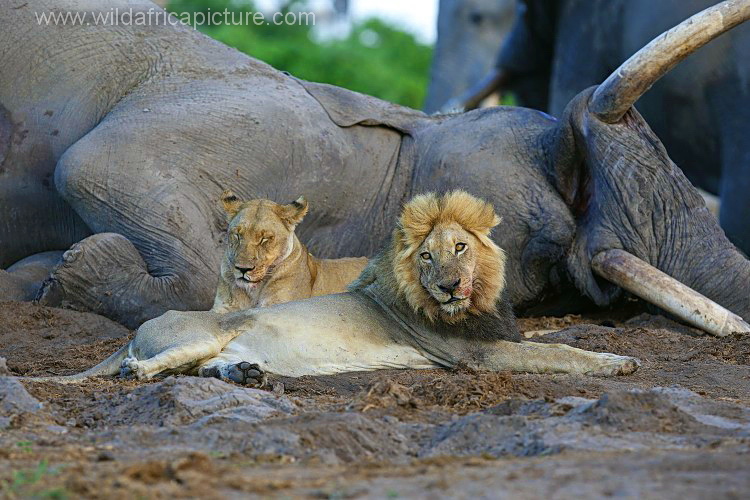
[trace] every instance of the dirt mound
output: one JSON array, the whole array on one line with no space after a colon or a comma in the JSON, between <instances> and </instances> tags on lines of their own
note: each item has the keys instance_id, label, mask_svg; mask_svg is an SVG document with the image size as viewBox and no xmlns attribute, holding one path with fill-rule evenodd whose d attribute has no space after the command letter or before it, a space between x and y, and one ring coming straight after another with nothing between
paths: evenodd
<instances>
[{"instance_id":1,"label":"dirt mound","mask_svg":"<svg viewBox=\"0 0 750 500\"><path fill-rule=\"evenodd\" d=\"M673 433L691 433L708 432L707 427L699 422L692 416L675 405L665 393L652 391L618 391L605 394L593 404L586 407L575 413L581 420L603 426L625 431Z\"/></svg>"},{"instance_id":2,"label":"dirt mound","mask_svg":"<svg viewBox=\"0 0 750 500\"><path fill-rule=\"evenodd\" d=\"M739 365L750 365L750 335L732 335L721 338L697 334L697 330L680 325L661 317L642 315L619 328L611 328L594 325L575 325L559 332L536 338L535 341L548 343L561 342L588 350L610 352L637 357L645 361L666 361L675 362L698 361L718 361Z\"/></svg>"},{"instance_id":3,"label":"dirt mound","mask_svg":"<svg viewBox=\"0 0 750 500\"><path fill-rule=\"evenodd\" d=\"M750 413L746 408L736 405L718 404L689 391L658 388L649 391L635 390L606 393L596 400L569 397L550 402L540 401L510 401L489 410L464 416L437 428L419 453L422 457L476 455L497 457L550 455L566 450L623 450L657 448L681 449L705 446L707 442L743 443L750 430Z\"/></svg>"},{"instance_id":4,"label":"dirt mound","mask_svg":"<svg viewBox=\"0 0 750 500\"><path fill-rule=\"evenodd\" d=\"M507 398L513 391L513 379L509 373L476 372L469 370L443 371L440 377L434 377L429 384L424 380L404 380L405 376L380 378L359 393L354 399L350 407L363 412L374 409L394 409L399 407L405 410L416 409L434 409L449 410L459 415L488 408ZM403 383L399 383L398 379L402 379Z\"/></svg>"},{"instance_id":5,"label":"dirt mound","mask_svg":"<svg viewBox=\"0 0 750 500\"><path fill-rule=\"evenodd\" d=\"M48 420L46 413L44 410L44 404L29 394L21 383L14 377L0 376L0 430L12 427L19 427L25 424L35 423L41 420Z\"/></svg>"},{"instance_id":6,"label":"dirt mound","mask_svg":"<svg viewBox=\"0 0 750 500\"><path fill-rule=\"evenodd\" d=\"M131 332L124 327L106 318L97 315L68 310L40 306L29 303L15 302L2 302L0 306L0 356L7 358L8 368L17 375L60 375L79 372L92 366L109 355L131 338Z\"/></svg>"},{"instance_id":7,"label":"dirt mound","mask_svg":"<svg viewBox=\"0 0 750 500\"><path fill-rule=\"evenodd\" d=\"M197 422L201 425L207 425L215 421L233 419L247 423L253 423L284 414L289 414L296 409L295 405L285 397L280 397L266 391L241 387L215 379L192 377L169 377L163 381L142 386L95 406L90 409L98 413L94 420L103 422L108 426L123 426L138 425L169 426L185 425Z\"/></svg>"}]
</instances>

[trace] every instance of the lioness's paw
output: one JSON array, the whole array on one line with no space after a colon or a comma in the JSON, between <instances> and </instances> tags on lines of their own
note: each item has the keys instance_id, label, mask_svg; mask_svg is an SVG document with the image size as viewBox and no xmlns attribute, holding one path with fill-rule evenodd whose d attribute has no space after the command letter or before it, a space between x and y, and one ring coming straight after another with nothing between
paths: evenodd
<instances>
[{"instance_id":1,"label":"lioness's paw","mask_svg":"<svg viewBox=\"0 0 750 500\"><path fill-rule=\"evenodd\" d=\"M203 367L199 368L198 375L201 377L222 379L221 371L218 366L214 365L209 367Z\"/></svg>"},{"instance_id":2,"label":"lioness's paw","mask_svg":"<svg viewBox=\"0 0 750 500\"><path fill-rule=\"evenodd\" d=\"M265 386L267 382L267 377L266 375L257 364L253 364L246 362L242 362L234 364L227 365L222 375L232 381L239 384L257 388L261 388Z\"/></svg>"},{"instance_id":3,"label":"lioness's paw","mask_svg":"<svg viewBox=\"0 0 750 500\"><path fill-rule=\"evenodd\" d=\"M607 353L600 353L598 356L599 362L596 367L587 373L588 375L603 376L609 376L628 375L634 373L640 366L640 361L635 358L627 356L623 356Z\"/></svg>"}]
</instances>

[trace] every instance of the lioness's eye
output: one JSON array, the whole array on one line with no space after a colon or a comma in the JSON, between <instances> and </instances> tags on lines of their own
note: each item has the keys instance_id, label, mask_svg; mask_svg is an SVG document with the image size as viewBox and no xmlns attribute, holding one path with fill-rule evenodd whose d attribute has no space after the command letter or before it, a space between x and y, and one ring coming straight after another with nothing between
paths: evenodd
<instances>
[{"instance_id":1,"label":"lioness's eye","mask_svg":"<svg viewBox=\"0 0 750 500\"><path fill-rule=\"evenodd\" d=\"M458 252L462 252L466 248L466 244L464 243L457 243L455 247L457 253Z\"/></svg>"},{"instance_id":2,"label":"lioness's eye","mask_svg":"<svg viewBox=\"0 0 750 500\"><path fill-rule=\"evenodd\" d=\"M428 261L432 258L430 253L428 252L424 252L420 254L420 256L423 260Z\"/></svg>"},{"instance_id":3,"label":"lioness's eye","mask_svg":"<svg viewBox=\"0 0 750 500\"><path fill-rule=\"evenodd\" d=\"M262 238L260 242L261 246L262 245L269 241L269 239L267 238Z\"/></svg>"},{"instance_id":4,"label":"lioness's eye","mask_svg":"<svg viewBox=\"0 0 750 500\"><path fill-rule=\"evenodd\" d=\"M232 234L232 238L239 243L240 237L239 233L236 233L236 232Z\"/></svg>"}]
</instances>

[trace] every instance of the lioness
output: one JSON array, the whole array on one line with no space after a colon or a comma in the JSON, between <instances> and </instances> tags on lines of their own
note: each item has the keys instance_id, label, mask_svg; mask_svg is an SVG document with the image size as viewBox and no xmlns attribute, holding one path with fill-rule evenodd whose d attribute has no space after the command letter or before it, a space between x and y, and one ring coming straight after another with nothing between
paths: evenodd
<instances>
[{"instance_id":1,"label":"lioness","mask_svg":"<svg viewBox=\"0 0 750 500\"><path fill-rule=\"evenodd\" d=\"M285 302L345 291L348 284L357 278L368 262L366 258L319 259L311 255L295 234L295 229L308 212L308 202L302 197L287 205L281 205L265 199L242 201L230 191L225 191L221 198L221 203L230 220L228 230L228 242L221 268L220 279L212 311L222 313L257 307L264 307Z\"/></svg>"},{"instance_id":2,"label":"lioness","mask_svg":"<svg viewBox=\"0 0 750 500\"><path fill-rule=\"evenodd\" d=\"M143 380L161 374L180 372L219 377L244 384L263 385L265 372L289 376L328 374L346 371L403 368L451 367L461 362L478 369L613 375L633 373L639 365L636 359L612 354L590 352L560 344L522 342L505 292L503 251L490 239L490 232L500 221L490 204L459 190L442 196L431 194L418 196L405 205L389 246L371 261L349 292L226 314L211 312L169 312L142 325L133 341L99 365L67 380L120 372Z\"/></svg>"}]
</instances>

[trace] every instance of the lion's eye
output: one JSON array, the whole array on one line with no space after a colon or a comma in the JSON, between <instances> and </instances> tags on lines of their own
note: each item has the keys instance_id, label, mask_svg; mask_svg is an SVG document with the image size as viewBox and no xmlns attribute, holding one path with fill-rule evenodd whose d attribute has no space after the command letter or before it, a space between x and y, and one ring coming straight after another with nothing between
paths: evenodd
<instances>
[{"instance_id":1,"label":"lion's eye","mask_svg":"<svg viewBox=\"0 0 750 500\"><path fill-rule=\"evenodd\" d=\"M464 243L457 243L455 247L456 252L459 253L465 250L467 245Z\"/></svg>"},{"instance_id":2,"label":"lion's eye","mask_svg":"<svg viewBox=\"0 0 750 500\"><path fill-rule=\"evenodd\" d=\"M263 245L269 241L269 239L267 238L262 238L260 242L261 245Z\"/></svg>"},{"instance_id":3,"label":"lion's eye","mask_svg":"<svg viewBox=\"0 0 750 500\"><path fill-rule=\"evenodd\" d=\"M236 232L232 234L232 239L237 242L241 241L240 240L240 236L239 233Z\"/></svg>"},{"instance_id":4,"label":"lion's eye","mask_svg":"<svg viewBox=\"0 0 750 500\"><path fill-rule=\"evenodd\" d=\"M432 258L431 254L428 252L424 252L420 254L420 257L425 261L430 261Z\"/></svg>"}]
</instances>

